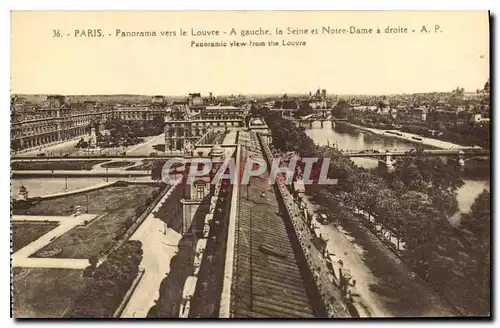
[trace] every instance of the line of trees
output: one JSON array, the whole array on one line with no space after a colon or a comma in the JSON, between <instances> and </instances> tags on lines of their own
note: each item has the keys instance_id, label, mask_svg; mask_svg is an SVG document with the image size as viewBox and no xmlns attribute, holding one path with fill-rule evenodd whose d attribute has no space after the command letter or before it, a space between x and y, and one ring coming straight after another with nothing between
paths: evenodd
<instances>
[{"instance_id":1,"label":"line of trees","mask_svg":"<svg viewBox=\"0 0 500 328\"><path fill-rule=\"evenodd\" d=\"M459 172L458 163L451 161L446 162L439 158L428 158L419 152L404 157L395 164L395 172L391 174L359 168L333 148L315 146L313 141L305 134L304 129L266 110L260 111L271 130L274 146L283 152L292 151L299 153L301 157L320 157L332 159L330 171L338 175L339 185L307 185L310 193L321 193L323 198L328 205L334 204L350 212L368 214L389 233L389 237L396 238L396 251L415 272L443 295L464 314L473 315L484 315L489 313L489 238L490 216L489 209L490 195L486 192L480 195L472 207L471 212L463 217L461 226L455 227L449 221L450 217L458 213L457 191L463 184Z\"/></svg>"},{"instance_id":2,"label":"line of trees","mask_svg":"<svg viewBox=\"0 0 500 328\"><path fill-rule=\"evenodd\" d=\"M120 140L121 138L130 139L135 139L141 137L156 135L163 133L164 123L163 116L159 115L151 121L131 121L125 120L118 118L114 118L107 121L104 124L105 129L109 131L110 135L113 140Z\"/></svg>"},{"instance_id":3,"label":"line of trees","mask_svg":"<svg viewBox=\"0 0 500 328\"><path fill-rule=\"evenodd\" d=\"M124 120L120 118L114 118L107 120L104 124L105 134L101 133L99 126L99 122L92 120L87 128L87 133L90 133L92 128L95 129L97 141L99 143L104 143L109 145L128 144L135 144L141 141L141 137L160 135L164 130L164 117L161 115L156 115L151 121L128 120ZM84 139L79 147L86 148L88 145L83 144Z\"/></svg>"}]
</instances>

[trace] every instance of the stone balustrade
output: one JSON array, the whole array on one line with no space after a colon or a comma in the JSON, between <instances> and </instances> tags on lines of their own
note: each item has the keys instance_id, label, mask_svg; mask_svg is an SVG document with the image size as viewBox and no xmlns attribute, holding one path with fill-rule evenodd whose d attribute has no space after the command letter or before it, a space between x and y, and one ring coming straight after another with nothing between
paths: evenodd
<instances>
[{"instance_id":1,"label":"stone balustrade","mask_svg":"<svg viewBox=\"0 0 500 328\"><path fill-rule=\"evenodd\" d=\"M345 318L352 316L347 308L346 299L342 293L341 288L333 283L334 276L328 268L327 261L322 253L316 248L312 242L315 236L312 230L302 218L302 214L285 184L284 179L282 175L278 175L276 181L276 185L287 213L286 213L291 222L305 259L311 272L326 310L328 317ZM266 158L268 165L272 164L273 157L269 146L263 141L261 136L258 135L259 140Z\"/></svg>"}]
</instances>

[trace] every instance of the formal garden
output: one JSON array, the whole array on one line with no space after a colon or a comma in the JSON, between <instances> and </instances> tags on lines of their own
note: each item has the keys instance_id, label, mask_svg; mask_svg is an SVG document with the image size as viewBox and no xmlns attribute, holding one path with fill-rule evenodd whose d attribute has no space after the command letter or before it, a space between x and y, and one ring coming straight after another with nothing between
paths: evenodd
<instances>
[{"instance_id":1,"label":"formal garden","mask_svg":"<svg viewBox=\"0 0 500 328\"><path fill-rule=\"evenodd\" d=\"M116 242L122 238L128 229L147 208L166 186L162 184L136 184L123 182L112 186L83 193L49 199L40 201L26 208L18 209L14 208L14 214L23 215L73 215L77 206L90 214L97 214L96 218L86 224L75 227L44 247L32 256L37 257L53 257L87 259L93 255L98 256L110 250ZM61 250L56 253L52 254L51 250Z\"/></svg>"},{"instance_id":2,"label":"formal garden","mask_svg":"<svg viewBox=\"0 0 500 328\"><path fill-rule=\"evenodd\" d=\"M84 270L47 268L13 268L13 313L15 318L112 318L124 300L125 296L138 276L140 263L142 259L142 244L138 241L128 241L113 252L98 266L97 261L89 260L89 266Z\"/></svg>"},{"instance_id":3,"label":"formal garden","mask_svg":"<svg viewBox=\"0 0 500 328\"><path fill-rule=\"evenodd\" d=\"M94 166L103 163L107 160L64 160L62 161L15 161L11 163L11 170L41 170L45 171L58 170L84 170L88 171L93 169Z\"/></svg>"}]
</instances>

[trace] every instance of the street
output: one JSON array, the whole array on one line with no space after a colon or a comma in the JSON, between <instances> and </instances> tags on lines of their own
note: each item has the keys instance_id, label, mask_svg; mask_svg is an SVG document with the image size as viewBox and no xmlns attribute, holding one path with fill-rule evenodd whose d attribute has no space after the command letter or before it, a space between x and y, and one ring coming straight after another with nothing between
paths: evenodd
<instances>
[{"instance_id":1,"label":"street","mask_svg":"<svg viewBox=\"0 0 500 328\"><path fill-rule=\"evenodd\" d=\"M146 318L149 311L159 297L160 284L170 270L170 261L177 253L178 248L177 246L182 236L177 232L167 227L163 221L155 217L155 212L159 209L172 193L175 187L170 189L151 212L142 224L132 236L130 240L138 240L142 242L143 252L143 258L140 267L145 269L144 274L122 314L121 318Z\"/></svg>"}]
</instances>

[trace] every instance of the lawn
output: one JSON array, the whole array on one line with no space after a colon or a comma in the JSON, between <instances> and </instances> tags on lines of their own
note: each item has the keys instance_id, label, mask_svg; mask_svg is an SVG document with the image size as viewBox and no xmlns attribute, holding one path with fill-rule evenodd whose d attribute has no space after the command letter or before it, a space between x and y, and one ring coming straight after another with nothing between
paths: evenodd
<instances>
[{"instance_id":1,"label":"lawn","mask_svg":"<svg viewBox=\"0 0 500 328\"><path fill-rule=\"evenodd\" d=\"M126 167L135 164L135 162L127 161L116 161L114 162L106 163L100 166L103 168L117 168Z\"/></svg>"},{"instance_id":2,"label":"lawn","mask_svg":"<svg viewBox=\"0 0 500 328\"><path fill-rule=\"evenodd\" d=\"M159 190L161 186L150 184L129 184L125 186L119 186L113 185L109 187L103 188L97 190L45 200L26 209L13 209L14 215L70 215L74 213L73 208L78 205L86 208L88 198L88 213L95 214L131 207L136 207L139 202L138 198L146 199L148 194L154 190Z\"/></svg>"},{"instance_id":3,"label":"lawn","mask_svg":"<svg viewBox=\"0 0 500 328\"><path fill-rule=\"evenodd\" d=\"M90 160L75 161L66 161L44 161L22 162L11 162L11 170L73 170L91 170L95 165L106 162L105 160L96 160L88 161Z\"/></svg>"},{"instance_id":4,"label":"lawn","mask_svg":"<svg viewBox=\"0 0 500 328\"><path fill-rule=\"evenodd\" d=\"M34 241L51 230L58 226L58 223L52 222L12 222L11 228L12 234L12 249L13 253Z\"/></svg>"},{"instance_id":5,"label":"lawn","mask_svg":"<svg viewBox=\"0 0 500 328\"><path fill-rule=\"evenodd\" d=\"M140 165L125 169L128 171L144 171L151 170L154 160L146 159L147 160L142 160L142 162Z\"/></svg>"},{"instance_id":6,"label":"lawn","mask_svg":"<svg viewBox=\"0 0 500 328\"><path fill-rule=\"evenodd\" d=\"M81 278L82 270L65 269L27 268L13 268L13 316L16 318L60 318L71 304L73 300L80 292L86 283L87 278Z\"/></svg>"},{"instance_id":7,"label":"lawn","mask_svg":"<svg viewBox=\"0 0 500 328\"><path fill-rule=\"evenodd\" d=\"M113 186L81 194L42 201L38 204L27 209L17 210L23 214L40 215L66 215L71 214L75 205L80 205L85 209L88 195L88 212L92 214L108 213L99 220L92 221L88 226L78 226L72 229L43 248L33 256L37 257L42 252L60 247L61 252L55 256L62 258L82 258L87 259L91 255L100 253L113 245L117 236L122 230L125 223L136 219L138 212L143 212L154 196L162 187L158 185L131 184L127 186Z\"/></svg>"}]
</instances>

